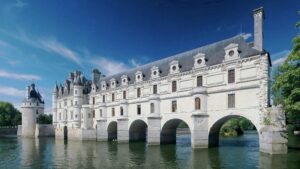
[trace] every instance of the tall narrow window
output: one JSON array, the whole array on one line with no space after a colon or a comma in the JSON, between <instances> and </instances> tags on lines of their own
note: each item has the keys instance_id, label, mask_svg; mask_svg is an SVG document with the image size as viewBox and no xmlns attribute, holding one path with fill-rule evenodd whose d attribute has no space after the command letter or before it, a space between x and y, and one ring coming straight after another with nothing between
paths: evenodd
<instances>
[{"instance_id":1,"label":"tall narrow window","mask_svg":"<svg viewBox=\"0 0 300 169\"><path fill-rule=\"evenodd\" d=\"M59 120L61 120L61 113L59 113Z\"/></svg>"},{"instance_id":2,"label":"tall narrow window","mask_svg":"<svg viewBox=\"0 0 300 169\"><path fill-rule=\"evenodd\" d=\"M123 116L123 107L120 107L120 115Z\"/></svg>"},{"instance_id":3,"label":"tall narrow window","mask_svg":"<svg viewBox=\"0 0 300 169\"><path fill-rule=\"evenodd\" d=\"M177 110L177 101L172 101L172 112L176 112Z\"/></svg>"},{"instance_id":4,"label":"tall narrow window","mask_svg":"<svg viewBox=\"0 0 300 169\"><path fill-rule=\"evenodd\" d=\"M176 81L172 81L172 92L176 92L177 90L177 85Z\"/></svg>"},{"instance_id":5,"label":"tall narrow window","mask_svg":"<svg viewBox=\"0 0 300 169\"><path fill-rule=\"evenodd\" d=\"M199 97L198 97L196 98L195 99L195 110L200 110L201 108L201 101Z\"/></svg>"},{"instance_id":6,"label":"tall narrow window","mask_svg":"<svg viewBox=\"0 0 300 169\"><path fill-rule=\"evenodd\" d=\"M93 97L93 106L95 103L95 97Z\"/></svg>"},{"instance_id":7,"label":"tall narrow window","mask_svg":"<svg viewBox=\"0 0 300 169\"><path fill-rule=\"evenodd\" d=\"M94 119L95 117L95 110L94 109L92 114Z\"/></svg>"},{"instance_id":8,"label":"tall narrow window","mask_svg":"<svg viewBox=\"0 0 300 169\"><path fill-rule=\"evenodd\" d=\"M103 95L102 98L102 102L105 103L105 95Z\"/></svg>"},{"instance_id":9,"label":"tall narrow window","mask_svg":"<svg viewBox=\"0 0 300 169\"><path fill-rule=\"evenodd\" d=\"M229 70L228 71L228 83L234 83L235 81L235 70L233 69Z\"/></svg>"},{"instance_id":10,"label":"tall narrow window","mask_svg":"<svg viewBox=\"0 0 300 169\"><path fill-rule=\"evenodd\" d=\"M73 111L71 111L71 118L73 121Z\"/></svg>"},{"instance_id":11,"label":"tall narrow window","mask_svg":"<svg viewBox=\"0 0 300 169\"><path fill-rule=\"evenodd\" d=\"M153 85L153 94L157 94L157 85Z\"/></svg>"},{"instance_id":12,"label":"tall narrow window","mask_svg":"<svg viewBox=\"0 0 300 169\"><path fill-rule=\"evenodd\" d=\"M137 114L140 115L141 113L141 105L137 105Z\"/></svg>"},{"instance_id":13,"label":"tall narrow window","mask_svg":"<svg viewBox=\"0 0 300 169\"><path fill-rule=\"evenodd\" d=\"M102 114L102 109L100 109L100 117L104 116Z\"/></svg>"},{"instance_id":14,"label":"tall narrow window","mask_svg":"<svg viewBox=\"0 0 300 169\"><path fill-rule=\"evenodd\" d=\"M116 116L115 115L115 108L112 108L112 117Z\"/></svg>"},{"instance_id":15,"label":"tall narrow window","mask_svg":"<svg viewBox=\"0 0 300 169\"><path fill-rule=\"evenodd\" d=\"M115 100L115 95L116 94L112 93L112 102L116 101Z\"/></svg>"},{"instance_id":16,"label":"tall narrow window","mask_svg":"<svg viewBox=\"0 0 300 169\"><path fill-rule=\"evenodd\" d=\"M197 76L197 87L203 86L203 83L202 76Z\"/></svg>"},{"instance_id":17,"label":"tall narrow window","mask_svg":"<svg viewBox=\"0 0 300 169\"><path fill-rule=\"evenodd\" d=\"M235 106L235 94L228 94L228 108L234 108Z\"/></svg>"},{"instance_id":18,"label":"tall narrow window","mask_svg":"<svg viewBox=\"0 0 300 169\"><path fill-rule=\"evenodd\" d=\"M139 88L137 88L137 97L139 98L141 94L141 89Z\"/></svg>"},{"instance_id":19,"label":"tall narrow window","mask_svg":"<svg viewBox=\"0 0 300 169\"><path fill-rule=\"evenodd\" d=\"M150 106L150 113L154 113L155 110L154 103L151 103Z\"/></svg>"},{"instance_id":20,"label":"tall narrow window","mask_svg":"<svg viewBox=\"0 0 300 169\"><path fill-rule=\"evenodd\" d=\"M126 91L123 91L123 99L126 99Z\"/></svg>"}]
</instances>

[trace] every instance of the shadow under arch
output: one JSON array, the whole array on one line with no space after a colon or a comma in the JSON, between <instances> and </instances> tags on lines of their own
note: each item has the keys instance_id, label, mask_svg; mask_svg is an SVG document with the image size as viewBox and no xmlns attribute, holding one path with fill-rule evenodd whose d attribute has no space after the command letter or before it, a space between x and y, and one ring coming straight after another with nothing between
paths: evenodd
<instances>
[{"instance_id":1,"label":"shadow under arch","mask_svg":"<svg viewBox=\"0 0 300 169\"><path fill-rule=\"evenodd\" d=\"M108 141L117 140L117 122L115 121L113 121L109 123L107 130L108 137Z\"/></svg>"},{"instance_id":2,"label":"shadow under arch","mask_svg":"<svg viewBox=\"0 0 300 169\"><path fill-rule=\"evenodd\" d=\"M248 118L240 115L228 115L219 119L210 127L209 132L209 147L215 147L219 146L219 134L222 126L229 120L235 118L241 118L241 117L246 119L250 121L254 126L256 130L258 130L257 126Z\"/></svg>"},{"instance_id":3,"label":"shadow under arch","mask_svg":"<svg viewBox=\"0 0 300 169\"><path fill-rule=\"evenodd\" d=\"M142 120L138 119L138 120L133 121L130 126L129 131L129 141L132 142L142 141L146 141L147 135L147 130L148 126L147 126L146 122L145 122Z\"/></svg>"},{"instance_id":4,"label":"shadow under arch","mask_svg":"<svg viewBox=\"0 0 300 169\"><path fill-rule=\"evenodd\" d=\"M163 144L176 144L176 133L178 126L180 123L184 123L189 129L189 133L190 131L190 126L185 121L181 119L175 118L176 119L171 119L164 123L164 124L161 131L160 138L160 143Z\"/></svg>"}]
</instances>

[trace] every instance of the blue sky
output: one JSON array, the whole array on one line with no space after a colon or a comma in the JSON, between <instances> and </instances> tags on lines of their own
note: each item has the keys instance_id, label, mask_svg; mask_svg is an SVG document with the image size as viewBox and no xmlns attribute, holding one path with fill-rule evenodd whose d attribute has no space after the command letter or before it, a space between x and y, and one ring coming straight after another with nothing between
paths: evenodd
<instances>
[{"instance_id":1,"label":"blue sky","mask_svg":"<svg viewBox=\"0 0 300 169\"><path fill-rule=\"evenodd\" d=\"M92 68L97 68L106 75L112 74L152 61L181 52L243 33L248 37L247 41L253 41L253 23L252 10L261 6L265 8L266 16L264 28L264 39L265 49L271 53L273 64L280 65L291 49L292 45L291 39L299 33L294 24L300 19L296 12L300 9L300 4L298 0L244 0L203 0L199 1L185 0L153 0L149 1L143 0L129 1L117 0L88 1L80 0L1 0L0 11L0 101L10 101L18 107L24 96L24 88L34 80L39 90L43 95L46 102L46 112L50 111L52 89L56 81L61 82L67 77L69 72L80 69L89 79Z\"/></svg>"}]
</instances>

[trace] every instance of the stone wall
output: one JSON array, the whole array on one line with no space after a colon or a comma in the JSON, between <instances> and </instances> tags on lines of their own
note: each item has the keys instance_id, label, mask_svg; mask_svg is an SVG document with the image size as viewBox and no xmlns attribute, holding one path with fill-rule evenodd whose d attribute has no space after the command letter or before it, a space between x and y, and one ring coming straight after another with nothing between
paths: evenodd
<instances>
[{"instance_id":1,"label":"stone wall","mask_svg":"<svg viewBox=\"0 0 300 169\"><path fill-rule=\"evenodd\" d=\"M17 134L17 130L19 129L16 128L0 128L0 135L16 135Z\"/></svg>"},{"instance_id":2,"label":"stone wall","mask_svg":"<svg viewBox=\"0 0 300 169\"><path fill-rule=\"evenodd\" d=\"M54 132L54 128L52 124L37 124L36 127L35 133L35 137L54 137L55 133Z\"/></svg>"}]
</instances>

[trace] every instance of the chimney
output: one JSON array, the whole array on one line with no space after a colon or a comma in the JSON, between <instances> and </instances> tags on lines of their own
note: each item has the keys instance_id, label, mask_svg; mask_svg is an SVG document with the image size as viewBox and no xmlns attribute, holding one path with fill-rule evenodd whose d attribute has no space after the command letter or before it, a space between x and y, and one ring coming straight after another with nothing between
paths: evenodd
<instances>
[{"instance_id":1,"label":"chimney","mask_svg":"<svg viewBox=\"0 0 300 169\"><path fill-rule=\"evenodd\" d=\"M253 10L254 24L254 48L260 51L264 50L263 49L263 22L265 17L264 15L264 11L263 7L260 7L260 8Z\"/></svg>"},{"instance_id":2,"label":"chimney","mask_svg":"<svg viewBox=\"0 0 300 169\"><path fill-rule=\"evenodd\" d=\"M101 72L97 69L94 69L92 72L92 83L94 84L98 82L101 76Z\"/></svg>"}]
</instances>

